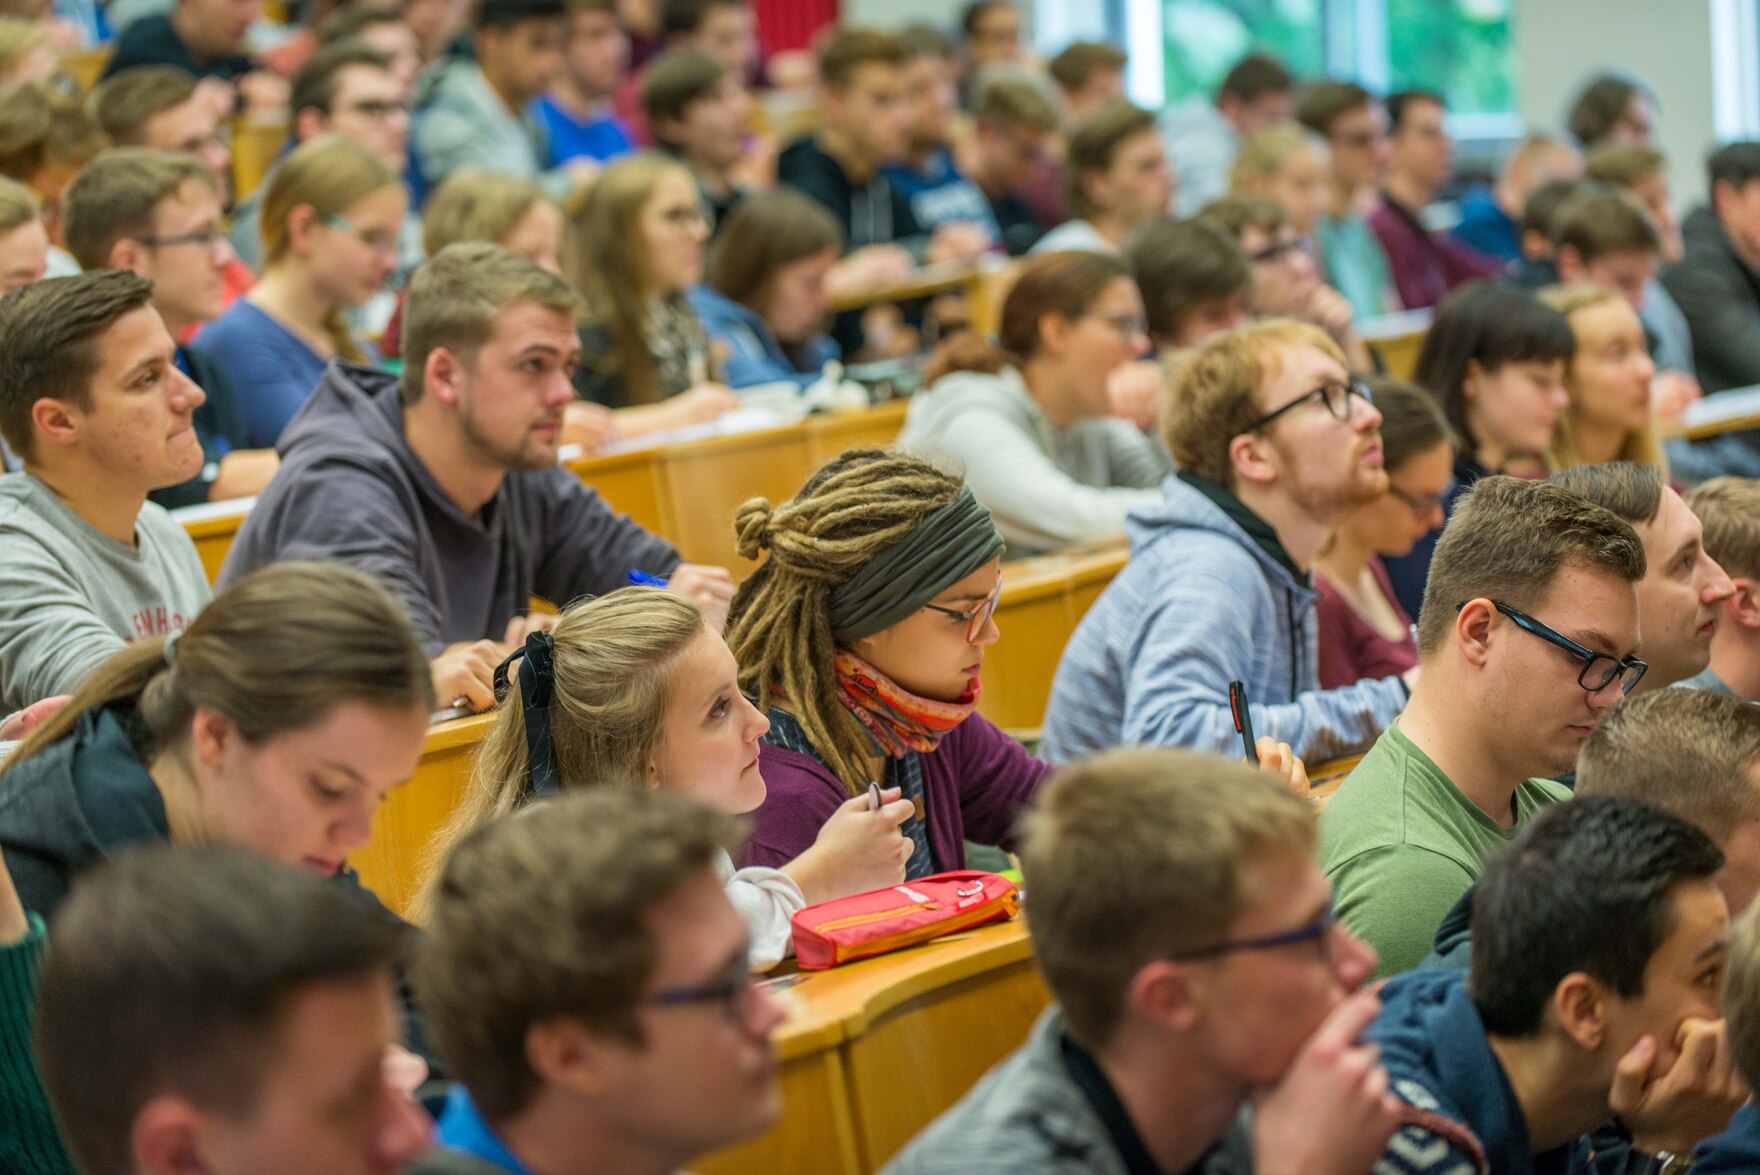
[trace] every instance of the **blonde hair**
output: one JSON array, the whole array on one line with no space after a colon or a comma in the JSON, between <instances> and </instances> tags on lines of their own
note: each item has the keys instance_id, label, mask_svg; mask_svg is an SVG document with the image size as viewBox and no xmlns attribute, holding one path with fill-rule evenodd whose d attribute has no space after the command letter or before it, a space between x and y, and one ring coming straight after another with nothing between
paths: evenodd
<instances>
[{"instance_id":1,"label":"blonde hair","mask_svg":"<svg viewBox=\"0 0 1760 1175\"><path fill-rule=\"evenodd\" d=\"M646 332L655 285L641 224L642 213L661 180L669 174L691 175L682 163L655 152L644 152L618 160L601 173L574 222L564 262L565 274L586 299L588 319L608 329L613 346L602 370L622 375L632 404L653 403L661 398L658 368L648 346Z\"/></svg>"},{"instance_id":2,"label":"blonde hair","mask_svg":"<svg viewBox=\"0 0 1760 1175\"><path fill-rule=\"evenodd\" d=\"M534 205L550 199L535 181L503 173L466 168L451 175L437 188L422 211L424 252L431 257L453 243L476 241L502 243Z\"/></svg>"},{"instance_id":3,"label":"blonde hair","mask_svg":"<svg viewBox=\"0 0 1760 1175\"><path fill-rule=\"evenodd\" d=\"M1246 142L1237 156L1229 173L1230 191L1238 194L1259 195L1298 151L1306 149L1318 152L1323 150L1323 141L1298 123L1284 123L1264 130Z\"/></svg>"},{"instance_id":4,"label":"blonde hair","mask_svg":"<svg viewBox=\"0 0 1760 1175\"><path fill-rule=\"evenodd\" d=\"M265 191L261 211L261 236L267 268L284 259L290 247L288 224L292 213L299 207L309 206L320 216L343 216L354 203L388 188L401 188L402 181L382 160L357 143L337 136L324 136L297 147L277 168ZM339 357L354 362L366 362L368 357L347 325L342 308L333 308L325 318L325 330Z\"/></svg>"},{"instance_id":5,"label":"blonde hair","mask_svg":"<svg viewBox=\"0 0 1760 1175\"><path fill-rule=\"evenodd\" d=\"M35 194L21 182L0 175L0 236L9 233L41 218L41 205Z\"/></svg>"},{"instance_id":6,"label":"blonde hair","mask_svg":"<svg viewBox=\"0 0 1760 1175\"><path fill-rule=\"evenodd\" d=\"M1728 573L1748 578L1760 577L1760 480L1733 476L1710 479L1694 489L1687 497L1687 505L1700 520L1704 529L1703 541L1706 552Z\"/></svg>"},{"instance_id":7,"label":"blonde hair","mask_svg":"<svg viewBox=\"0 0 1760 1175\"><path fill-rule=\"evenodd\" d=\"M1275 319L1235 328L1204 342L1177 370L1164 411L1163 436L1179 468L1228 487L1233 485L1233 470L1229 444L1266 411L1256 393L1280 368L1284 349L1302 346L1316 348L1349 369L1338 344L1318 327L1288 319Z\"/></svg>"},{"instance_id":8,"label":"blonde hair","mask_svg":"<svg viewBox=\"0 0 1760 1175\"><path fill-rule=\"evenodd\" d=\"M50 44L48 32L41 23L10 16L0 16L0 80L5 80L29 54L39 48Z\"/></svg>"},{"instance_id":9,"label":"blonde hair","mask_svg":"<svg viewBox=\"0 0 1760 1175\"><path fill-rule=\"evenodd\" d=\"M700 609L684 596L650 587L631 587L569 605L552 633L554 688L547 714L558 777L564 788L641 783L660 738L678 658L707 630ZM508 689L495 722L478 755L467 791L451 818L429 845L426 862L430 879L417 899L417 910L427 913L435 877L452 846L479 825L510 813L530 797L527 728L516 667L508 672Z\"/></svg>"},{"instance_id":10,"label":"blonde hair","mask_svg":"<svg viewBox=\"0 0 1760 1175\"><path fill-rule=\"evenodd\" d=\"M1730 951L1728 970L1722 1004L1727 1021L1731 1048L1737 1069L1750 1084L1760 1081L1760 902L1755 902L1737 924Z\"/></svg>"},{"instance_id":11,"label":"blonde hair","mask_svg":"<svg viewBox=\"0 0 1760 1175\"><path fill-rule=\"evenodd\" d=\"M1624 299L1619 293L1596 284L1581 282L1548 287L1537 292L1539 300L1565 317L1567 322L1579 311ZM1575 351L1566 361L1566 384L1571 393L1570 407L1559 418L1546 457L1549 471L1568 469L1583 464L1573 433L1573 417L1577 407L1577 398L1574 383ZM1613 459L1658 467L1666 477L1667 465L1664 450L1653 421L1628 434L1619 452Z\"/></svg>"},{"instance_id":12,"label":"blonde hair","mask_svg":"<svg viewBox=\"0 0 1760 1175\"><path fill-rule=\"evenodd\" d=\"M852 795L866 785L873 742L837 696L834 660L837 649L829 621L831 592L959 495L963 483L914 457L867 448L846 452L813 475L793 498L777 507L764 498L750 498L735 513L738 554L751 561L769 555L735 593L727 624L727 641L740 667L740 688L763 709L775 701L798 720L814 748Z\"/></svg>"}]
</instances>

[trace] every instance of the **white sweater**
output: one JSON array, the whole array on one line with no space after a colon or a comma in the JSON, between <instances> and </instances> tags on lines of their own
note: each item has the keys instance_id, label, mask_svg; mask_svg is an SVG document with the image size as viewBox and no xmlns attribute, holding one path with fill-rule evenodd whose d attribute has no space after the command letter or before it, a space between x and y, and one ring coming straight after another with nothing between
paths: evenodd
<instances>
[{"instance_id":1,"label":"white sweater","mask_svg":"<svg viewBox=\"0 0 1760 1175\"><path fill-rule=\"evenodd\" d=\"M753 971L768 970L793 954L791 917L806 905L804 895L794 881L776 869L757 867L736 870L730 857L722 852L717 861L717 870L724 884L728 898L742 917L750 934L750 964Z\"/></svg>"}]
</instances>

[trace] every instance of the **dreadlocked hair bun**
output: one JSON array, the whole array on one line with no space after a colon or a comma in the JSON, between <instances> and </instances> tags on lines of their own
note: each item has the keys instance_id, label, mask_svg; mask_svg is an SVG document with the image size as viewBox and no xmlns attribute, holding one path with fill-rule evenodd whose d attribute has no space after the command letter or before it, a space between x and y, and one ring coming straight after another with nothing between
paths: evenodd
<instances>
[{"instance_id":1,"label":"dreadlocked hair bun","mask_svg":"<svg viewBox=\"0 0 1760 1175\"><path fill-rule=\"evenodd\" d=\"M770 527L774 509L770 501L763 497L754 497L744 502L736 511L734 521L737 553L743 558L756 562L770 547Z\"/></svg>"}]
</instances>

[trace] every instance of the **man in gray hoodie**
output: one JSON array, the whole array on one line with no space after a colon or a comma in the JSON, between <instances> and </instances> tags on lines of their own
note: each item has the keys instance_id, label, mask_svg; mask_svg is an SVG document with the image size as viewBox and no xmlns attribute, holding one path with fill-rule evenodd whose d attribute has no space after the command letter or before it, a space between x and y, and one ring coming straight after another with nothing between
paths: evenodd
<instances>
[{"instance_id":1,"label":"man in gray hoodie","mask_svg":"<svg viewBox=\"0 0 1760 1175\"><path fill-rule=\"evenodd\" d=\"M478 242L451 246L419 269L408 290L403 333L405 367L401 379L373 369L335 363L281 437L282 466L242 525L219 578L223 586L268 563L289 559L337 559L376 575L403 598L433 659L436 695L481 709L491 703L490 677L497 661L544 619L524 614L534 594L561 606L583 594L608 592L624 585L631 571L670 578L669 588L695 600L718 630L732 598L733 582L726 569L682 564L674 547L613 510L556 461L563 411L574 395L568 376L578 357L577 296L561 278L497 245Z\"/></svg>"},{"instance_id":2,"label":"man in gray hoodie","mask_svg":"<svg viewBox=\"0 0 1760 1175\"><path fill-rule=\"evenodd\" d=\"M1229 713L1229 683L1238 680L1248 688L1256 733L1285 742L1312 761L1366 746L1399 712L1410 692L1404 680L1390 677L1323 692L1318 686L1311 563L1342 517L1386 491L1377 413L1363 384L1352 379L1336 344L1316 327L1275 319L1228 332L1202 345L1182 370L1162 427L1179 472L1162 482L1162 502L1133 512L1127 522L1132 558L1078 625L1054 676L1042 751L1051 760L1064 763L1112 746L1149 744L1233 753L1241 746Z\"/></svg>"}]
</instances>

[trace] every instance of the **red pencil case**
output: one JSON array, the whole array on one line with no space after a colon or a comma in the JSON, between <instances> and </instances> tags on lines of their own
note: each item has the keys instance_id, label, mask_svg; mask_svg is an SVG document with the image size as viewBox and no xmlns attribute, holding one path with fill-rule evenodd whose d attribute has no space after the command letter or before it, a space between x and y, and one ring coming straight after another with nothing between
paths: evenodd
<instances>
[{"instance_id":1,"label":"red pencil case","mask_svg":"<svg viewBox=\"0 0 1760 1175\"><path fill-rule=\"evenodd\" d=\"M994 873L967 870L944 872L897 885L805 907L792 917L797 962L802 970L818 970L920 944L951 933L1016 916L1020 897L1015 884Z\"/></svg>"}]
</instances>

